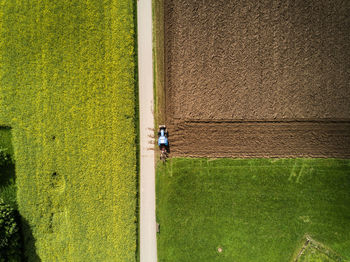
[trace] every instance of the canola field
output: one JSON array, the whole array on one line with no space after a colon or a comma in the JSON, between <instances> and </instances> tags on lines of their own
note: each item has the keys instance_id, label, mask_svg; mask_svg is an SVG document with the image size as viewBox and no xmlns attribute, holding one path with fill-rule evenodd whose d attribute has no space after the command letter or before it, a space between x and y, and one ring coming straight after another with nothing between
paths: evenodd
<instances>
[{"instance_id":1,"label":"canola field","mask_svg":"<svg viewBox=\"0 0 350 262\"><path fill-rule=\"evenodd\" d=\"M16 169L17 196L18 208L23 219L25 234L25 255L31 261L136 261L137 229L136 206L137 202L136 117L135 11L136 5L135 0L85 1L15 1L5 0L0 3L0 125L11 127L12 139Z\"/></svg>"}]
</instances>

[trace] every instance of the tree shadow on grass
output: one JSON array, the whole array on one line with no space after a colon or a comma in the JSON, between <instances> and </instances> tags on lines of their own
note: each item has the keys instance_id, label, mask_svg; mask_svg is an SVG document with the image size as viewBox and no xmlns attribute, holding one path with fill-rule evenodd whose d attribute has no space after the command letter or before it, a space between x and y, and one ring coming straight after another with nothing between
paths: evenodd
<instances>
[{"instance_id":1,"label":"tree shadow on grass","mask_svg":"<svg viewBox=\"0 0 350 262\"><path fill-rule=\"evenodd\" d=\"M41 262L41 258L37 255L35 245L35 239L32 233L32 231L27 221L19 214L18 210L14 210L15 217L14 217L19 230L18 234L18 238L12 240L17 242L12 244L16 245L14 247L11 243L11 241L9 246L13 253L9 253L11 257L6 257L5 260L1 260L0 256L0 261L6 261L9 259L9 261L18 262Z\"/></svg>"},{"instance_id":2,"label":"tree shadow on grass","mask_svg":"<svg viewBox=\"0 0 350 262\"><path fill-rule=\"evenodd\" d=\"M20 240L20 246L18 251L21 254L17 254L19 261L28 262L40 262L41 260L36 252L35 244L35 240L33 236L32 231L27 221L19 214L18 207L16 199L16 185L15 178L16 180L15 167L15 163L11 160L10 156L7 161L2 161L0 165L0 197L7 205L11 206L14 211L15 209L15 217L16 221L19 226Z\"/></svg>"},{"instance_id":3,"label":"tree shadow on grass","mask_svg":"<svg viewBox=\"0 0 350 262\"><path fill-rule=\"evenodd\" d=\"M14 163L10 162L6 162L2 164L0 164L0 198L2 198L4 202L12 207L12 208L17 210L16 195L15 173L15 167Z\"/></svg>"},{"instance_id":4,"label":"tree shadow on grass","mask_svg":"<svg viewBox=\"0 0 350 262\"><path fill-rule=\"evenodd\" d=\"M35 240L34 236L33 236L31 228L28 222L22 217L20 218L21 222L21 230L22 250L22 261L25 262L41 262L41 260L37 253L36 254Z\"/></svg>"}]
</instances>

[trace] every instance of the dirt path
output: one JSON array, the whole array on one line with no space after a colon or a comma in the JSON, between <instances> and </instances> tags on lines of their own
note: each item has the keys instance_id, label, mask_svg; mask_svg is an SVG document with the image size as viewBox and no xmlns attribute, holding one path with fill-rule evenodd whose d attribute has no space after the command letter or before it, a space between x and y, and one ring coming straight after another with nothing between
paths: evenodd
<instances>
[{"instance_id":1,"label":"dirt path","mask_svg":"<svg viewBox=\"0 0 350 262\"><path fill-rule=\"evenodd\" d=\"M156 227L155 208L155 182L154 149L153 151L154 142L152 138L154 125L153 106L153 75L152 52L152 0L138 0L137 4L138 26L138 55L139 77L139 99L140 121L140 262L152 262L157 261Z\"/></svg>"}]
</instances>

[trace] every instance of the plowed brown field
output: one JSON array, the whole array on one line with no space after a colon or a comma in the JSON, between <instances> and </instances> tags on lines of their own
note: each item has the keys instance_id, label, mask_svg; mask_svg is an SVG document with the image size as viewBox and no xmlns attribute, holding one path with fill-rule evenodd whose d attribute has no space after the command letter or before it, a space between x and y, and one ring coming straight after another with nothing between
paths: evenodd
<instances>
[{"instance_id":1,"label":"plowed brown field","mask_svg":"<svg viewBox=\"0 0 350 262\"><path fill-rule=\"evenodd\" d=\"M169 130L171 130L171 154L177 156L212 157L305 157L341 157L350 158L350 123L336 122L230 122L192 122L180 121L169 126Z\"/></svg>"},{"instance_id":2,"label":"plowed brown field","mask_svg":"<svg viewBox=\"0 0 350 262\"><path fill-rule=\"evenodd\" d=\"M269 1L208 0L204 1L165 0L165 66L166 122L169 128L172 156L231 157L337 157L350 158L350 21L348 14L350 9L350 1L288 1L279 0Z\"/></svg>"}]
</instances>

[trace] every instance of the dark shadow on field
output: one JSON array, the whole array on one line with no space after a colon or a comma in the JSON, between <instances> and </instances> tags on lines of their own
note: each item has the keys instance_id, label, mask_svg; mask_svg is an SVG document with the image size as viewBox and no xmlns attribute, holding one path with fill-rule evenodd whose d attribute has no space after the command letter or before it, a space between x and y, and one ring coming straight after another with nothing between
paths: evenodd
<instances>
[{"instance_id":1,"label":"dark shadow on field","mask_svg":"<svg viewBox=\"0 0 350 262\"><path fill-rule=\"evenodd\" d=\"M14 182L15 178L15 164L11 162L7 162L3 165L0 165L0 186L7 186Z\"/></svg>"},{"instance_id":2,"label":"dark shadow on field","mask_svg":"<svg viewBox=\"0 0 350 262\"><path fill-rule=\"evenodd\" d=\"M15 214L15 219L17 226L18 224L19 232L19 242L15 241L20 245L17 245L15 249L12 246L12 250L17 253L11 254L10 258L6 257L5 260L1 260L0 256L0 261L7 261L8 258L10 260L8 261L19 262L41 262L41 260L37 254L36 251L35 244L35 240L32 233L31 229L27 221L19 214L18 210L14 210Z\"/></svg>"},{"instance_id":3,"label":"dark shadow on field","mask_svg":"<svg viewBox=\"0 0 350 262\"><path fill-rule=\"evenodd\" d=\"M10 205L15 211L15 218L17 225L19 225L20 241L15 260L10 261L35 262L40 262L41 260L36 252L35 244L35 240L33 236L32 231L28 223L19 213L18 208L16 197L17 190L16 181L16 175L15 162L13 158L12 150L8 151L1 155L2 159L0 159L0 196L6 204ZM5 137L7 138L0 141L0 148L12 147L11 137ZM0 131L3 130L9 131L12 129L9 127L4 127L0 126Z\"/></svg>"},{"instance_id":4,"label":"dark shadow on field","mask_svg":"<svg viewBox=\"0 0 350 262\"><path fill-rule=\"evenodd\" d=\"M35 240L34 236L33 236L31 228L28 222L22 217L20 218L21 224L21 229L22 249L22 262L41 262L41 261L40 257L36 254Z\"/></svg>"},{"instance_id":5,"label":"dark shadow on field","mask_svg":"<svg viewBox=\"0 0 350 262\"><path fill-rule=\"evenodd\" d=\"M17 210L16 195L16 185L15 181L16 177L15 170L15 163L13 159L13 151L11 137L11 128L7 127L0 126L0 197L6 204L10 205L13 209Z\"/></svg>"},{"instance_id":6,"label":"dark shadow on field","mask_svg":"<svg viewBox=\"0 0 350 262\"><path fill-rule=\"evenodd\" d=\"M6 204L10 205L13 209L17 210L18 209L16 199L16 185L15 181L16 177L15 172L15 165L13 162L9 161L4 163L1 165L0 163L0 197Z\"/></svg>"}]
</instances>

